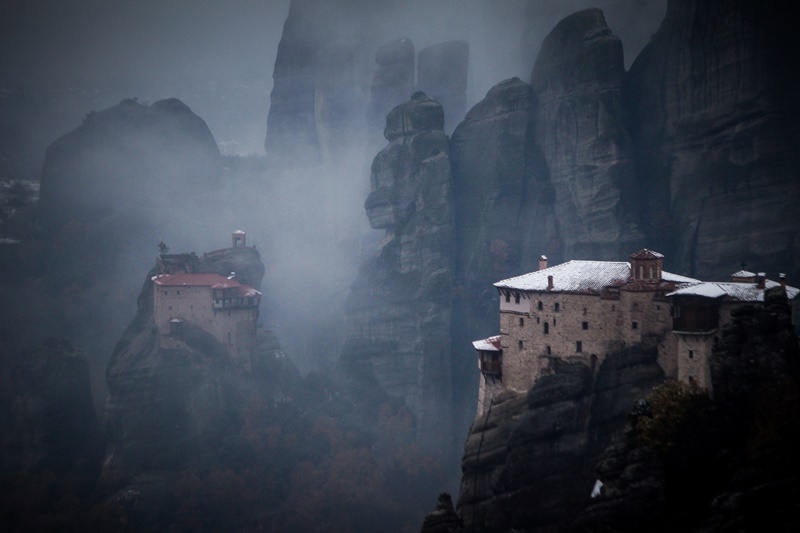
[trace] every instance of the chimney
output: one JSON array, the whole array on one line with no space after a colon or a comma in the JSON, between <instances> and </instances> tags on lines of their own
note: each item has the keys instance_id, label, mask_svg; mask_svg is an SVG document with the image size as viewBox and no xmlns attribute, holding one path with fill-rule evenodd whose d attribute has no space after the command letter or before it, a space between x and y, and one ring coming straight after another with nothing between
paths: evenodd
<instances>
[{"instance_id":1,"label":"chimney","mask_svg":"<svg viewBox=\"0 0 800 533\"><path fill-rule=\"evenodd\" d=\"M756 280L757 284L757 288L762 289L766 288L765 287L766 276L765 272L759 272L757 275Z\"/></svg>"},{"instance_id":2,"label":"chimney","mask_svg":"<svg viewBox=\"0 0 800 533\"><path fill-rule=\"evenodd\" d=\"M786 274L784 273L780 273L779 276L780 285L785 292L786 289Z\"/></svg>"},{"instance_id":3,"label":"chimney","mask_svg":"<svg viewBox=\"0 0 800 533\"><path fill-rule=\"evenodd\" d=\"M547 277L548 281L548 285L547 290L552 290L554 287L553 279L553 275L548 275Z\"/></svg>"},{"instance_id":4,"label":"chimney","mask_svg":"<svg viewBox=\"0 0 800 533\"><path fill-rule=\"evenodd\" d=\"M541 255L539 259L539 266L538 270L543 270L547 268L547 258L545 255Z\"/></svg>"}]
</instances>

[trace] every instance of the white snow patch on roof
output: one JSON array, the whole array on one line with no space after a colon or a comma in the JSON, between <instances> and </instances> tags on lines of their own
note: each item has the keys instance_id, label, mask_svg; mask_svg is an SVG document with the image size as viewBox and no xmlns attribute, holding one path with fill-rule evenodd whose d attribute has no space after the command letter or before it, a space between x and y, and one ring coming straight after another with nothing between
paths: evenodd
<instances>
[{"instance_id":1,"label":"white snow patch on roof","mask_svg":"<svg viewBox=\"0 0 800 533\"><path fill-rule=\"evenodd\" d=\"M779 283L771 280L765 280L765 288L759 288L756 283L718 282L704 282L679 289L666 295L668 296L695 296L715 298L726 296L731 300L745 302L763 302L765 290L781 285ZM793 299L800 293L800 289L794 287L786 286L786 295L788 299Z\"/></svg>"},{"instance_id":2,"label":"white snow patch on roof","mask_svg":"<svg viewBox=\"0 0 800 533\"><path fill-rule=\"evenodd\" d=\"M495 336L484 339L475 341L472 344L475 349L481 351L500 351L499 345L500 335Z\"/></svg>"},{"instance_id":3,"label":"white snow patch on roof","mask_svg":"<svg viewBox=\"0 0 800 533\"><path fill-rule=\"evenodd\" d=\"M495 287L517 290L536 291L548 291L548 276L553 276L553 287L552 292L600 292L603 288L613 285L620 285L626 283L630 276L630 264L626 262L574 260L549 268L502 280L494 284ZM699 280L662 271L662 279L669 282L686 283L698 283Z\"/></svg>"}]
</instances>

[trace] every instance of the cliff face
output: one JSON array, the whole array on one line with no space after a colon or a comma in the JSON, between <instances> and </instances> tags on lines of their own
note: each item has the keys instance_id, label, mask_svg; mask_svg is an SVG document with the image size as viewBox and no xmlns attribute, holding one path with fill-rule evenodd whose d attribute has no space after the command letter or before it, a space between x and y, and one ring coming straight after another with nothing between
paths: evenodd
<instances>
[{"instance_id":1,"label":"cliff face","mask_svg":"<svg viewBox=\"0 0 800 533\"><path fill-rule=\"evenodd\" d=\"M449 437L450 403L452 395L450 351L451 291L453 271L454 219L448 140L443 130L443 112L440 104L418 92L410 101L394 108L387 118L385 132L389 144L374 159L371 174L372 191L364 205L372 228L387 230L378 255L365 263L352 287L347 306L350 330L341 355L342 362L366 380L375 380L392 396L403 398L416 419L418 435L423 442L440 442Z\"/></svg>"},{"instance_id":2,"label":"cliff face","mask_svg":"<svg viewBox=\"0 0 800 533\"><path fill-rule=\"evenodd\" d=\"M217 184L221 163L215 140L204 121L177 99L168 99L147 106L132 100L125 100L114 107L87 115L83 125L58 139L48 148L41 177L40 218L51 232L71 221L94 223L111 214L128 211L167 210L177 198L185 197L187 191L213 187Z\"/></svg>"},{"instance_id":3,"label":"cliff face","mask_svg":"<svg viewBox=\"0 0 800 533\"><path fill-rule=\"evenodd\" d=\"M622 43L609 31L601 10L591 9L573 14L561 21L545 39L533 70L531 84L538 103L536 114L536 139L544 155L555 196L555 209L565 258L615 260L641 245L642 236L637 226L633 204L637 195L632 145L623 123L621 92L624 74Z\"/></svg>"},{"instance_id":4,"label":"cliff face","mask_svg":"<svg viewBox=\"0 0 800 533\"><path fill-rule=\"evenodd\" d=\"M232 361L225 347L209 333L197 328L186 331L184 348L167 350L159 347L158 334L153 317L153 287L150 272L138 300L138 312L118 343L109 363L106 374L109 394L105 409L105 421L109 442L102 474L111 482L121 482L148 471L176 472L186 468L206 468L214 466L233 466L237 460L246 462L248 457L237 458L235 450L243 445L237 439L243 423L246 406L265 404L265 413L281 394L282 378L297 371L282 356L276 340L269 332L260 332L257 347L251 355L251 368L246 369ZM264 269L258 253L253 248L220 250L197 262L193 271L226 275L233 271L241 272L243 281L259 286Z\"/></svg>"},{"instance_id":5,"label":"cliff face","mask_svg":"<svg viewBox=\"0 0 800 533\"><path fill-rule=\"evenodd\" d=\"M17 476L39 475L44 472L61 476L75 476L79 482L91 480L102 452L102 440L91 394L88 365L85 356L65 341L50 339L37 351L23 353L15 359L5 351L0 369L1 391L0 408L3 430L1 445L0 479L4 482Z\"/></svg>"},{"instance_id":6,"label":"cliff face","mask_svg":"<svg viewBox=\"0 0 800 533\"><path fill-rule=\"evenodd\" d=\"M629 106L631 132L635 141L639 178L645 198L644 213L652 243L675 257L675 269L696 276L721 276L743 261L756 263L764 270L789 272L796 278L799 273L800 183L795 177L800 157L796 149L800 134L795 126L800 112L797 76L798 61L791 23L781 15L777 3L759 4L737 1L708 1L670 0L663 24L632 66L626 80L626 102Z\"/></svg>"},{"instance_id":7,"label":"cliff face","mask_svg":"<svg viewBox=\"0 0 800 533\"><path fill-rule=\"evenodd\" d=\"M469 44L465 41L451 41L427 47L419 51L417 87L442 104L445 115L444 127L448 132L452 131L462 119L466 110L466 99L469 61Z\"/></svg>"},{"instance_id":8,"label":"cliff face","mask_svg":"<svg viewBox=\"0 0 800 533\"><path fill-rule=\"evenodd\" d=\"M475 420L467 441L462 462L463 473L457 509L468 531L505 531L516 528L532 531L564 530L587 503L596 477L594 466L604 449L624 433L627 419L635 400L645 398L651 389L663 379L663 373L657 363L655 349L638 345L621 353L609 355L596 371L582 364L557 366L553 374L545 376L525 395L509 393L497 399L483 417Z\"/></svg>"},{"instance_id":9,"label":"cliff face","mask_svg":"<svg viewBox=\"0 0 800 533\"><path fill-rule=\"evenodd\" d=\"M272 158L289 163L298 156L314 162L335 154L336 149L355 135L363 135L365 113L375 47L373 12L384 2L357 2L310 0L292 0L279 46L273 73L274 83L267 122L266 151Z\"/></svg>"}]
</instances>

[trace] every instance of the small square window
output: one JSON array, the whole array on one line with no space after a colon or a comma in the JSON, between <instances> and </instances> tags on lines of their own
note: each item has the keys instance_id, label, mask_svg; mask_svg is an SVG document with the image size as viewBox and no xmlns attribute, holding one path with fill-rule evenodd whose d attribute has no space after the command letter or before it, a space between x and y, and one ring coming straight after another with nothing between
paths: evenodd
<instances>
[{"instance_id":1,"label":"small square window","mask_svg":"<svg viewBox=\"0 0 800 533\"><path fill-rule=\"evenodd\" d=\"M589 328L589 323L585 321L583 322L582 323L582 329L584 330L588 330Z\"/></svg>"},{"instance_id":2,"label":"small square window","mask_svg":"<svg viewBox=\"0 0 800 533\"><path fill-rule=\"evenodd\" d=\"M524 318L521 318L520 316L519 321L519 326L524 326Z\"/></svg>"},{"instance_id":3,"label":"small square window","mask_svg":"<svg viewBox=\"0 0 800 533\"><path fill-rule=\"evenodd\" d=\"M692 359L693 359L693 354L694 356L693 350L689 350L688 353L689 358Z\"/></svg>"},{"instance_id":4,"label":"small square window","mask_svg":"<svg viewBox=\"0 0 800 533\"><path fill-rule=\"evenodd\" d=\"M661 310L661 306L660 305L656 305L656 310Z\"/></svg>"},{"instance_id":5,"label":"small square window","mask_svg":"<svg viewBox=\"0 0 800 533\"><path fill-rule=\"evenodd\" d=\"M582 341L577 341L576 344L576 351L577 353L581 353L582 351Z\"/></svg>"},{"instance_id":6,"label":"small square window","mask_svg":"<svg viewBox=\"0 0 800 533\"><path fill-rule=\"evenodd\" d=\"M633 330L637 330L638 328L638 322L635 321L631 323L633 324L631 325Z\"/></svg>"}]
</instances>

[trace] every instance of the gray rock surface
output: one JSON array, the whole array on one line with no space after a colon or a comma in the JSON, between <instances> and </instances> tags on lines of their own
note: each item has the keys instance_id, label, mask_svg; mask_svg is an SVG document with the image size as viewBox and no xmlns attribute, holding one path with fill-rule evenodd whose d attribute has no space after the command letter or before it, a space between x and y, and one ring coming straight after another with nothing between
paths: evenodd
<instances>
[{"instance_id":1,"label":"gray rock surface","mask_svg":"<svg viewBox=\"0 0 800 533\"><path fill-rule=\"evenodd\" d=\"M169 210L177 199L217 185L221 166L220 154L213 136L203 120L177 99L162 100L148 106L129 99L102 111L89 113L81 126L61 137L48 147L41 176L39 213L41 221L49 231L56 231L69 222L94 223L113 213L128 212L142 213L148 210Z\"/></svg>"},{"instance_id":2,"label":"gray rock surface","mask_svg":"<svg viewBox=\"0 0 800 533\"><path fill-rule=\"evenodd\" d=\"M505 531L516 528L528 531L554 531L566 529L589 502L589 497L596 478L594 466L606 448L625 434L629 414L635 400L645 398L651 389L664 378L656 362L656 349L637 346L608 357L595 372L584 364L561 364L556 366L553 373L542 378L527 394L506 393L497 397L485 415L475 420L467 441L462 462L463 473L457 508L468 531ZM623 372L631 378L623 382L613 378Z\"/></svg>"},{"instance_id":3,"label":"gray rock surface","mask_svg":"<svg viewBox=\"0 0 800 533\"><path fill-rule=\"evenodd\" d=\"M497 294L492 285L495 281L538 268L538 255L545 254L554 261L561 257L562 246L554 211L554 196L541 153L534 141L534 117L536 102L529 84L515 78L501 82L491 89L483 100L474 106L453 133L451 141L451 159L453 168L457 242L456 249L456 305L454 310L453 347L458 383L469 384L459 388L458 411L471 418L463 420L465 427L474 415L475 392L476 388L474 354L470 340L497 334Z\"/></svg>"},{"instance_id":4,"label":"gray rock surface","mask_svg":"<svg viewBox=\"0 0 800 533\"><path fill-rule=\"evenodd\" d=\"M368 121L371 128L378 130L384 126L385 118L394 107L404 102L411 96L414 85L415 65L415 51L413 43L409 39L401 38L383 44L377 51L375 55L376 68L372 79L370 103L368 113Z\"/></svg>"},{"instance_id":5,"label":"gray rock surface","mask_svg":"<svg viewBox=\"0 0 800 533\"><path fill-rule=\"evenodd\" d=\"M636 183L633 147L624 125L621 94L624 72L622 44L610 31L600 10L590 9L578 12L563 19L545 39L533 70L531 84L538 103L536 118L536 140L542 151L548 167L550 180L555 194L555 209L565 257L579 259L616 260L640 246L642 238L635 216Z\"/></svg>"},{"instance_id":6,"label":"gray rock surface","mask_svg":"<svg viewBox=\"0 0 800 533\"><path fill-rule=\"evenodd\" d=\"M800 184L796 170L800 164L798 119L800 112L798 76L788 74L799 70L793 22L781 13L779 3L671 0L661 27L631 67L626 80L626 102L630 110L630 126L636 145L641 189L646 195L644 211L652 244L675 258L673 268L691 276L725 277L743 261L767 272L788 272L795 280L800 274Z\"/></svg>"},{"instance_id":7,"label":"gray rock surface","mask_svg":"<svg viewBox=\"0 0 800 533\"><path fill-rule=\"evenodd\" d=\"M385 136L390 142L376 157L372 164L371 181L372 191L364 204L371 227L387 230L377 255L362 265L359 275L353 284L347 305L349 331L341 356L342 363L366 381L376 381L390 396L402 398L415 417L417 434L422 442L433 447L450 438L452 387L450 352L451 292L454 263L454 217L448 139L442 128L443 115L441 106L423 93L416 93L411 100L394 108L387 118Z\"/></svg>"},{"instance_id":8,"label":"gray rock surface","mask_svg":"<svg viewBox=\"0 0 800 533\"><path fill-rule=\"evenodd\" d=\"M292 0L279 46L273 73L274 82L269 110L265 147L269 158L288 164L300 158L313 163L337 154L337 147L352 141L353 137L364 133L366 105L369 99L369 87L377 38L374 17L382 2L335 0Z\"/></svg>"},{"instance_id":9,"label":"gray rock surface","mask_svg":"<svg viewBox=\"0 0 800 533\"><path fill-rule=\"evenodd\" d=\"M5 480L48 472L52 475L74 476L79 480L90 479L96 472L95 466L102 455L102 438L92 398L88 366L85 356L64 340L48 339L39 350L22 353L14 358L5 345L0 370L0 419L3 429L0 439L0 478Z\"/></svg>"},{"instance_id":10,"label":"gray rock surface","mask_svg":"<svg viewBox=\"0 0 800 533\"><path fill-rule=\"evenodd\" d=\"M450 41L430 46L420 50L418 60L417 87L441 103L444 109L445 116L444 129L449 132L454 130L456 126L462 119L466 110L466 98L469 62L469 44L465 41Z\"/></svg>"},{"instance_id":11,"label":"gray rock surface","mask_svg":"<svg viewBox=\"0 0 800 533\"><path fill-rule=\"evenodd\" d=\"M258 345L251 355L250 369L245 369L230 358L226 348L209 333L196 327L186 332L184 349L160 349L153 314L153 286L150 278L156 271L150 271L138 299L138 312L118 343L109 362L106 375L109 393L105 406L105 424L109 440L102 475L108 486L121 485L146 472L178 472L187 468L199 469L229 466L237 461L249 461L247 457L236 457L229 452L229 442L240 434L244 409L254 405L273 405L273 399L283 394L281 387L300 377L296 370L281 353L276 338L268 331L260 330ZM238 269L246 280L258 287L263 269L258 252L250 248L222 250L209 255L210 259L197 259L193 271L226 275Z\"/></svg>"}]
</instances>

